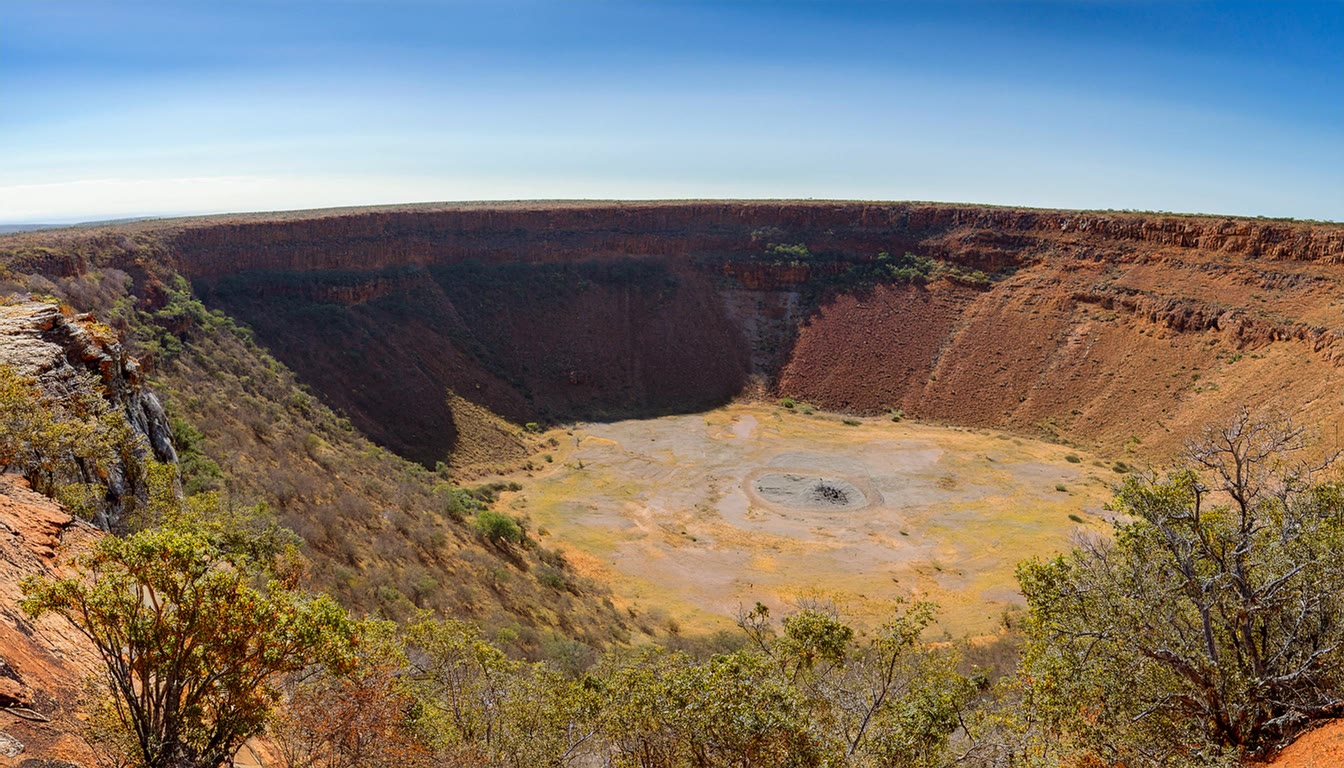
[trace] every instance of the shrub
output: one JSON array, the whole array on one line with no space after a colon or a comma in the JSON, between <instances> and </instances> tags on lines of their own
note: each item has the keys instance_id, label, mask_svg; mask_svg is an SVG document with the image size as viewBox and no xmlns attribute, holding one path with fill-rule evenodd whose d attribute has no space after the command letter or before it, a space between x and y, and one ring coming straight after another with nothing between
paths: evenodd
<instances>
[{"instance_id":1,"label":"shrub","mask_svg":"<svg viewBox=\"0 0 1344 768\"><path fill-rule=\"evenodd\" d=\"M0 365L0 473L13 472L23 475L35 490L53 497L63 484L109 475L126 450L143 452L143 440L132 431L121 413L115 411L99 394L99 383L90 375L81 375L72 382L69 395L61 397L46 393L34 378L21 375L8 365Z\"/></svg>"},{"instance_id":2,"label":"shrub","mask_svg":"<svg viewBox=\"0 0 1344 768\"><path fill-rule=\"evenodd\" d=\"M538 582L543 585L558 591L563 591L567 589L569 585L568 581L564 574L558 570L549 566L544 566L538 570L537 577Z\"/></svg>"},{"instance_id":3,"label":"shrub","mask_svg":"<svg viewBox=\"0 0 1344 768\"><path fill-rule=\"evenodd\" d=\"M1128 476L1110 506L1127 517L1111 538L1084 539L1070 555L1019 565L1018 576L1030 610L1023 668L1042 722L1057 723L1051 742L1074 745L1115 765L1206 765L1267 755L1314 720L1335 717L1344 701L1344 625L1340 621L1340 596L1344 591L1344 488L1327 473L1328 463L1310 459L1304 430L1282 420L1260 420L1245 411L1189 449L1185 463L1163 477Z\"/></svg>"},{"instance_id":4,"label":"shrub","mask_svg":"<svg viewBox=\"0 0 1344 768\"><path fill-rule=\"evenodd\" d=\"M104 664L102 684L114 704L106 713L108 726L134 737L129 745L137 764L152 768L202 768L224 764L248 739L262 731L275 701L274 683L279 676L323 661L343 669L352 663L353 626L330 597L308 598L271 580L263 592L252 585L267 575L265 565L224 551L196 525L150 530L125 538L107 536L77 565L78 577L55 579L32 575L23 582L23 609L32 617L51 612L67 618L92 642Z\"/></svg>"},{"instance_id":5,"label":"shrub","mask_svg":"<svg viewBox=\"0 0 1344 768\"><path fill-rule=\"evenodd\" d=\"M777 262L795 262L808 259L813 255L805 244L772 244L766 250L767 255L771 257Z\"/></svg>"},{"instance_id":6,"label":"shrub","mask_svg":"<svg viewBox=\"0 0 1344 768\"><path fill-rule=\"evenodd\" d=\"M475 530L483 537L492 543L497 544L504 542L515 544L521 543L523 538L523 532L517 521L506 515L488 510L477 513L474 523Z\"/></svg>"}]
</instances>

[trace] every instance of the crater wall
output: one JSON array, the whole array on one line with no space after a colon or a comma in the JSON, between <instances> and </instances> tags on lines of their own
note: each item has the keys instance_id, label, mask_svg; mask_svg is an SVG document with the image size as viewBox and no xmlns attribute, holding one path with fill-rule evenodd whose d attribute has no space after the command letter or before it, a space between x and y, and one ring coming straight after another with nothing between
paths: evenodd
<instances>
[{"instance_id":1,"label":"crater wall","mask_svg":"<svg viewBox=\"0 0 1344 768\"><path fill-rule=\"evenodd\" d=\"M1029 210L940 204L804 201L654 203L552 202L409 206L145 222L107 230L46 235L46 251L9 249L13 258L60 272L112 264L136 276L146 301L156 301L155 278L164 268L185 274L203 300L253 326L261 342L370 436L427 465L455 450L458 432L446 400L450 391L515 421L634 417L705 408L745 393L801 398L822 407L868 413L891 409L948 423L1005 428L1116 450L1163 452L1242 402L1304 413L1332 428L1344 411L1344 226L1203 216ZM846 282L842 277L884 252L934 258L962 270L918 284ZM770 244L805 244L811 255L792 259L768 251ZM989 283L956 278L976 269L990 275Z\"/></svg>"}]
</instances>

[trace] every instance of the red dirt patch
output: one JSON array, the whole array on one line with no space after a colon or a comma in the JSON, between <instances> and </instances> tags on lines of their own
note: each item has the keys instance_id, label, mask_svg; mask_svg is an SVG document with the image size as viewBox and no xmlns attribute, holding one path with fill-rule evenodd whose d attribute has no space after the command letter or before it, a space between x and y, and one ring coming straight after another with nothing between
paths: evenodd
<instances>
[{"instance_id":1,"label":"red dirt patch","mask_svg":"<svg viewBox=\"0 0 1344 768\"><path fill-rule=\"evenodd\" d=\"M826 301L800 330L791 358L780 373L778 389L798 399L823 405L829 409L873 412L895 405L910 408L921 401L924 385L961 314L974 299L973 292L937 283L930 288L882 285L864 293L840 294Z\"/></svg>"},{"instance_id":2,"label":"red dirt patch","mask_svg":"<svg viewBox=\"0 0 1344 768\"><path fill-rule=\"evenodd\" d=\"M1300 737L1266 765L1276 768L1337 768L1344 765L1344 720L1335 720L1324 724Z\"/></svg>"}]
</instances>

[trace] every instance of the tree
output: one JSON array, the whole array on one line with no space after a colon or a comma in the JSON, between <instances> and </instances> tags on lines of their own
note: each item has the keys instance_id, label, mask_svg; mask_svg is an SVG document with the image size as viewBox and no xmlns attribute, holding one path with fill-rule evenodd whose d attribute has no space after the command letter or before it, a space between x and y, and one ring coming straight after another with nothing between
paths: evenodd
<instances>
[{"instance_id":1,"label":"tree","mask_svg":"<svg viewBox=\"0 0 1344 768\"><path fill-rule=\"evenodd\" d=\"M854 630L839 620L835 606L823 605L805 607L785 617L783 621L783 635L778 637L772 625L769 609L758 601L752 610L740 612L736 619L738 626L747 636L749 642L774 662L783 676L792 684L796 684L804 673L823 674L843 665L854 637Z\"/></svg>"},{"instance_id":2,"label":"tree","mask_svg":"<svg viewBox=\"0 0 1344 768\"><path fill-rule=\"evenodd\" d=\"M933 648L920 640L937 613L937 605L922 600L907 607L899 603L891 619L856 641L856 632L840 620L834 606L813 603L783 618L781 635L775 633L767 607L759 603L750 611L740 612L736 620L752 644L773 662L783 680L803 697L807 720L835 741L850 765L939 766L951 735L961 724L960 717L978 688L974 681L956 672L956 657L946 649Z\"/></svg>"},{"instance_id":3,"label":"tree","mask_svg":"<svg viewBox=\"0 0 1344 768\"><path fill-rule=\"evenodd\" d=\"M411 768L431 765L432 752L418 740L412 721L417 704L402 678L408 661L394 622L367 620L359 624L358 667L345 671L321 668L292 675L288 682L284 704L268 731L276 745L284 768Z\"/></svg>"},{"instance_id":4,"label":"tree","mask_svg":"<svg viewBox=\"0 0 1344 768\"><path fill-rule=\"evenodd\" d=\"M503 709L509 686L521 666L484 638L476 625L455 619L437 620L425 616L405 629L405 635L409 657L408 686L420 702L419 725L439 750L458 762L486 761L496 745L503 728Z\"/></svg>"},{"instance_id":5,"label":"tree","mask_svg":"<svg viewBox=\"0 0 1344 768\"><path fill-rule=\"evenodd\" d=\"M366 716L390 738L381 739L349 766L414 765L432 748L435 765L487 765L511 768L563 768L584 759L597 734L600 697L594 686L569 678L544 664L527 664L512 660L484 638L478 626L464 621L434 619L426 611L398 637L383 636L395 648L380 655L386 660L398 659L395 665L384 668L395 677L395 696L383 696L391 705L369 711ZM350 706L331 700L333 689L328 684L315 692L313 721L330 717L318 713ZM344 768L348 763L329 761L302 764L316 768ZM386 727L390 709L399 718L396 729ZM364 680L370 672L362 670L355 678ZM406 742L409 735L419 740L413 745Z\"/></svg>"},{"instance_id":6,"label":"tree","mask_svg":"<svg viewBox=\"0 0 1344 768\"><path fill-rule=\"evenodd\" d=\"M1031 609L1024 669L1033 679L1032 697L1058 738L1106 760L1134 765L1213 763L1267 754L1310 721L1344 712L1344 487L1324 474L1336 456L1309 463L1310 445L1304 430L1283 419L1257 418L1244 409L1228 425L1210 431L1187 451L1185 465L1161 477L1129 477L1114 499L1114 507L1132 520L1118 525L1113 540L1089 540L1068 556L1021 565L1018 577Z\"/></svg>"},{"instance_id":7,"label":"tree","mask_svg":"<svg viewBox=\"0 0 1344 768\"><path fill-rule=\"evenodd\" d=\"M589 764L591 748L596 744L600 725L601 697L591 678L572 679L544 663L526 665L512 677L503 704L503 725L490 763L508 768L564 768L568 766Z\"/></svg>"},{"instance_id":8,"label":"tree","mask_svg":"<svg viewBox=\"0 0 1344 768\"><path fill-rule=\"evenodd\" d=\"M52 611L67 618L92 642L102 661L114 719L133 738L138 762L146 768L217 768L228 763L246 739L261 731L278 697L274 684L279 675L321 661L339 669L352 663L353 630L342 609L326 596L310 598L266 576L264 564L223 550L206 534L184 525L101 539L91 553L77 562L77 577L55 579L33 576L23 581L23 609L33 617Z\"/></svg>"},{"instance_id":9,"label":"tree","mask_svg":"<svg viewBox=\"0 0 1344 768\"><path fill-rule=\"evenodd\" d=\"M847 755L866 765L897 765L912 768L941 765L950 736L961 724L961 717L979 687L978 682L956 672L956 658L949 650L924 644L919 638L936 616L936 606L929 602L916 602L875 630L867 642L856 648L841 674L836 677L828 698L835 702L836 717Z\"/></svg>"},{"instance_id":10,"label":"tree","mask_svg":"<svg viewBox=\"0 0 1344 768\"><path fill-rule=\"evenodd\" d=\"M771 766L804 768L827 764L827 739L812 726L803 696L782 677L775 662L763 654L750 651L716 655L704 663L696 663L684 654L650 647L627 659L611 659L615 667L599 677L605 695L604 730L614 765L629 768L716 768L720 766Z\"/></svg>"}]
</instances>

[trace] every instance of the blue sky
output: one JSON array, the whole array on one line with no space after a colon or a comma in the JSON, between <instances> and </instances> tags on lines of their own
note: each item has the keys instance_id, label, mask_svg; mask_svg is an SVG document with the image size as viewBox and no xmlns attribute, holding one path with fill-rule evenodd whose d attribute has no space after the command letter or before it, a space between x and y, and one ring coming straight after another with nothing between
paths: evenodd
<instances>
[{"instance_id":1,"label":"blue sky","mask_svg":"<svg viewBox=\"0 0 1344 768\"><path fill-rule=\"evenodd\" d=\"M574 198L782 198L911 199L1077 208L1119 208L1344 219L1344 2L795 2L312 0L147 1L4 0L0 5L0 223L446 200Z\"/></svg>"}]
</instances>

